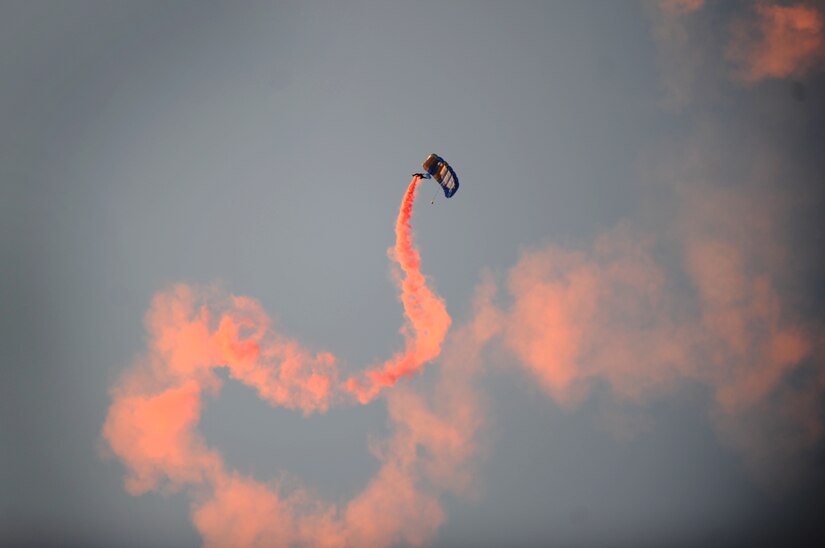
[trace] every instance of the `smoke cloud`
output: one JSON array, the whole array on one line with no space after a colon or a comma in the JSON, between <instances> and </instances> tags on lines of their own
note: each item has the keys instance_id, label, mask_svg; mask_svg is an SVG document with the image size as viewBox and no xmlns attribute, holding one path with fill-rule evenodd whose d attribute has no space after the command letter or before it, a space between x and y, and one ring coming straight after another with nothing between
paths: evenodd
<instances>
[{"instance_id":1,"label":"smoke cloud","mask_svg":"<svg viewBox=\"0 0 825 548\"><path fill-rule=\"evenodd\" d=\"M814 69L822 69L825 58L825 40L822 14L813 7L800 4L787 6L783 5L758 4L754 6L756 16L754 20L739 21L734 25L732 38L726 53L728 58L739 66L736 75L744 81L753 82L769 78L799 77Z\"/></svg>"},{"instance_id":2,"label":"smoke cloud","mask_svg":"<svg viewBox=\"0 0 825 548\"><path fill-rule=\"evenodd\" d=\"M510 272L507 283L513 304L501 313L502 343L517 358L514 363L537 381L544 392L565 408L584 400L596 382L606 383L618 400L641 404L663 397L688 383L706 387L714 402L708 413L714 418L721 440L741 451L755 478L766 483L783 483L790 475L778 472L790 460L801 457L821 440L822 422L817 405L823 390L825 331L818 322L802 317L795 309L793 297L783 294L783 288L798 287L799 281L789 279L786 250L777 238L777 200L736 190L705 186L679 192L679 213L672 228L673 239L643 232L625 223L599 237L589 250L568 250L552 246L526 252ZM678 250L674 265L657 259L663 247ZM777 429L788 442L778 448L775 443ZM754 424L771 424L771 428L753 428Z\"/></svg>"},{"instance_id":3,"label":"smoke cloud","mask_svg":"<svg viewBox=\"0 0 825 548\"><path fill-rule=\"evenodd\" d=\"M445 517L437 495L445 490L461 492L469 488L468 463L474 454L473 435L480 421L474 394L461 373L478 362L478 353L471 353L486 338L477 321L456 333L457 346L442 364L442 379L435 388L439 399L400 389L386 398L394 435L373 449L382 467L361 493L342 507L316 499L304 488L282 492L277 485L263 484L227 466L218 450L210 448L197 429L206 396L218 397L223 382L215 368L226 367L230 378L250 386L268 403L308 413L326 411L332 406L356 400L365 403L438 356L451 321L442 300L428 288L412 238L410 220L418 180L416 176L405 193L396 226L397 241L391 255L402 269L397 278L408 323L403 329L405 349L361 378L340 382L332 353L312 351L274 331L269 317L252 298L227 295L215 288L199 288L181 284L155 296L145 321L148 334L148 353L126 372L112 390L112 403L102 431L104 440L127 469L126 488L133 496L155 490L188 490L193 496L193 521L208 546L309 544L334 546L355 545L421 544L431 539Z\"/></svg>"}]
</instances>

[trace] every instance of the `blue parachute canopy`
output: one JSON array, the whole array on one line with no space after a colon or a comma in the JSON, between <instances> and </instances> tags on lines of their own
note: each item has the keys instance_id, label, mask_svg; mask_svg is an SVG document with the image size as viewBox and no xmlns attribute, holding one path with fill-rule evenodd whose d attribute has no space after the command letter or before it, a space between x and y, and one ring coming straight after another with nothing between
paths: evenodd
<instances>
[{"instance_id":1,"label":"blue parachute canopy","mask_svg":"<svg viewBox=\"0 0 825 548\"><path fill-rule=\"evenodd\" d=\"M436 154L430 154L428 158L423 162L422 166L427 173L434 178L436 182L442 186L446 198L453 196L459 187L459 182L456 174L446 161Z\"/></svg>"}]
</instances>

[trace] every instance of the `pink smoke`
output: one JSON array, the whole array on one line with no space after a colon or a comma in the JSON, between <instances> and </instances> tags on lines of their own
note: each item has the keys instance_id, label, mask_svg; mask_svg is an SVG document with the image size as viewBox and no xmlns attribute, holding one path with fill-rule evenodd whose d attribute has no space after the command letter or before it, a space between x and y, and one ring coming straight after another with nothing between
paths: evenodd
<instances>
[{"instance_id":1,"label":"pink smoke","mask_svg":"<svg viewBox=\"0 0 825 548\"><path fill-rule=\"evenodd\" d=\"M352 391L361 403L366 403L376 396L382 387L392 386L401 378L416 372L425 364L438 356L451 322L442 299L433 293L426 284L425 276L420 272L420 254L413 244L410 220L419 176L414 176L403 198L395 226L396 242L389 255L399 264L404 277L400 280L401 298L408 324L400 330L405 340L405 348L379 367L368 371L360 379L352 378L347 383L347 389Z\"/></svg>"},{"instance_id":2,"label":"pink smoke","mask_svg":"<svg viewBox=\"0 0 825 548\"><path fill-rule=\"evenodd\" d=\"M323 412L355 395L363 404L438 356L451 321L442 301L428 288L420 267L420 256L412 241L410 220L418 177L413 179L405 194L396 226L397 241L392 255L402 269L401 298L409 324L403 329L406 347L381 366L364 374L365 381L339 382L334 355L324 352L313 352L274 331L270 319L253 298L226 295L216 289L178 285L155 296L145 321L149 337L147 352L112 388L112 403L101 434L113 453L127 468L126 489L135 495L154 490L193 490L193 521L208 546L225 546L309 544L331 546L380 546L403 542L419 545L432 539L445 516L437 494L446 489L459 491L469 482L465 467L474 454L472 437L480 421L472 392L452 374L438 389L451 402L446 407L411 391L400 391L389 396L388 403L394 433L377 455L382 467L359 495L341 507L317 500L300 488L287 494L228 468L218 450L209 447L197 428L206 395L218 396L223 382L214 369L226 366L230 378L252 387L268 403L308 413ZM467 364L455 358L445 360L445 373ZM419 455L415 447L424 447L426 455ZM478 338L459 334L458 339Z\"/></svg>"},{"instance_id":3,"label":"pink smoke","mask_svg":"<svg viewBox=\"0 0 825 548\"><path fill-rule=\"evenodd\" d=\"M736 76L746 81L754 82L769 78L799 77L811 70L825 68L825 38L822 14L813 7L800 4L796 5L756 4L755 9L757 17L755 21L740 21L734 26L732 39L727 50L727 57L740 66Z\"/></svg>"}]
</instances>

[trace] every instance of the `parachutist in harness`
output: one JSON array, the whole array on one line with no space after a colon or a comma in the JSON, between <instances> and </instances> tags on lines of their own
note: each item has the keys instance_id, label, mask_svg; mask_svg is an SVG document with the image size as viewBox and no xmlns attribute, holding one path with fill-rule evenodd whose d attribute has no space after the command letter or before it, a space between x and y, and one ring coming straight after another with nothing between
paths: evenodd
<instances>
[{"instance_id":1,"label":"parachutist in harness","mask_svg":"<svg viewBox=\"0 0 825 548\"><path fill-rule=\"evenodd\" d=\"M412 176L414 177L418 177L424 179L431 179L431 176L427 173L413 173ZM435 191L431 200L431 205L434 205L435 198L437 197L438 188L436 187Z\"/></svg>"}]
</instances>

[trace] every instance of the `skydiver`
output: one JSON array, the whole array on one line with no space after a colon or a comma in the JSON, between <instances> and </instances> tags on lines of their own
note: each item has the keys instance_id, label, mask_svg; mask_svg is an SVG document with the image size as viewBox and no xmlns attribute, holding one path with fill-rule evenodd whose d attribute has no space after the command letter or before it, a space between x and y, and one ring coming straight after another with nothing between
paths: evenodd
<instances>
[{"instance_id":1,"label":"skydiver","mask_svg":"<svg viewBox=\"0 0 825 548\"><path fill-rule=\"evenodd\" d=\"M415 177L417 177L416 176L421 178L428 179L430 178L429 174L423 173L413 173L412 176Z\"/></svg>"}]
</instances>

